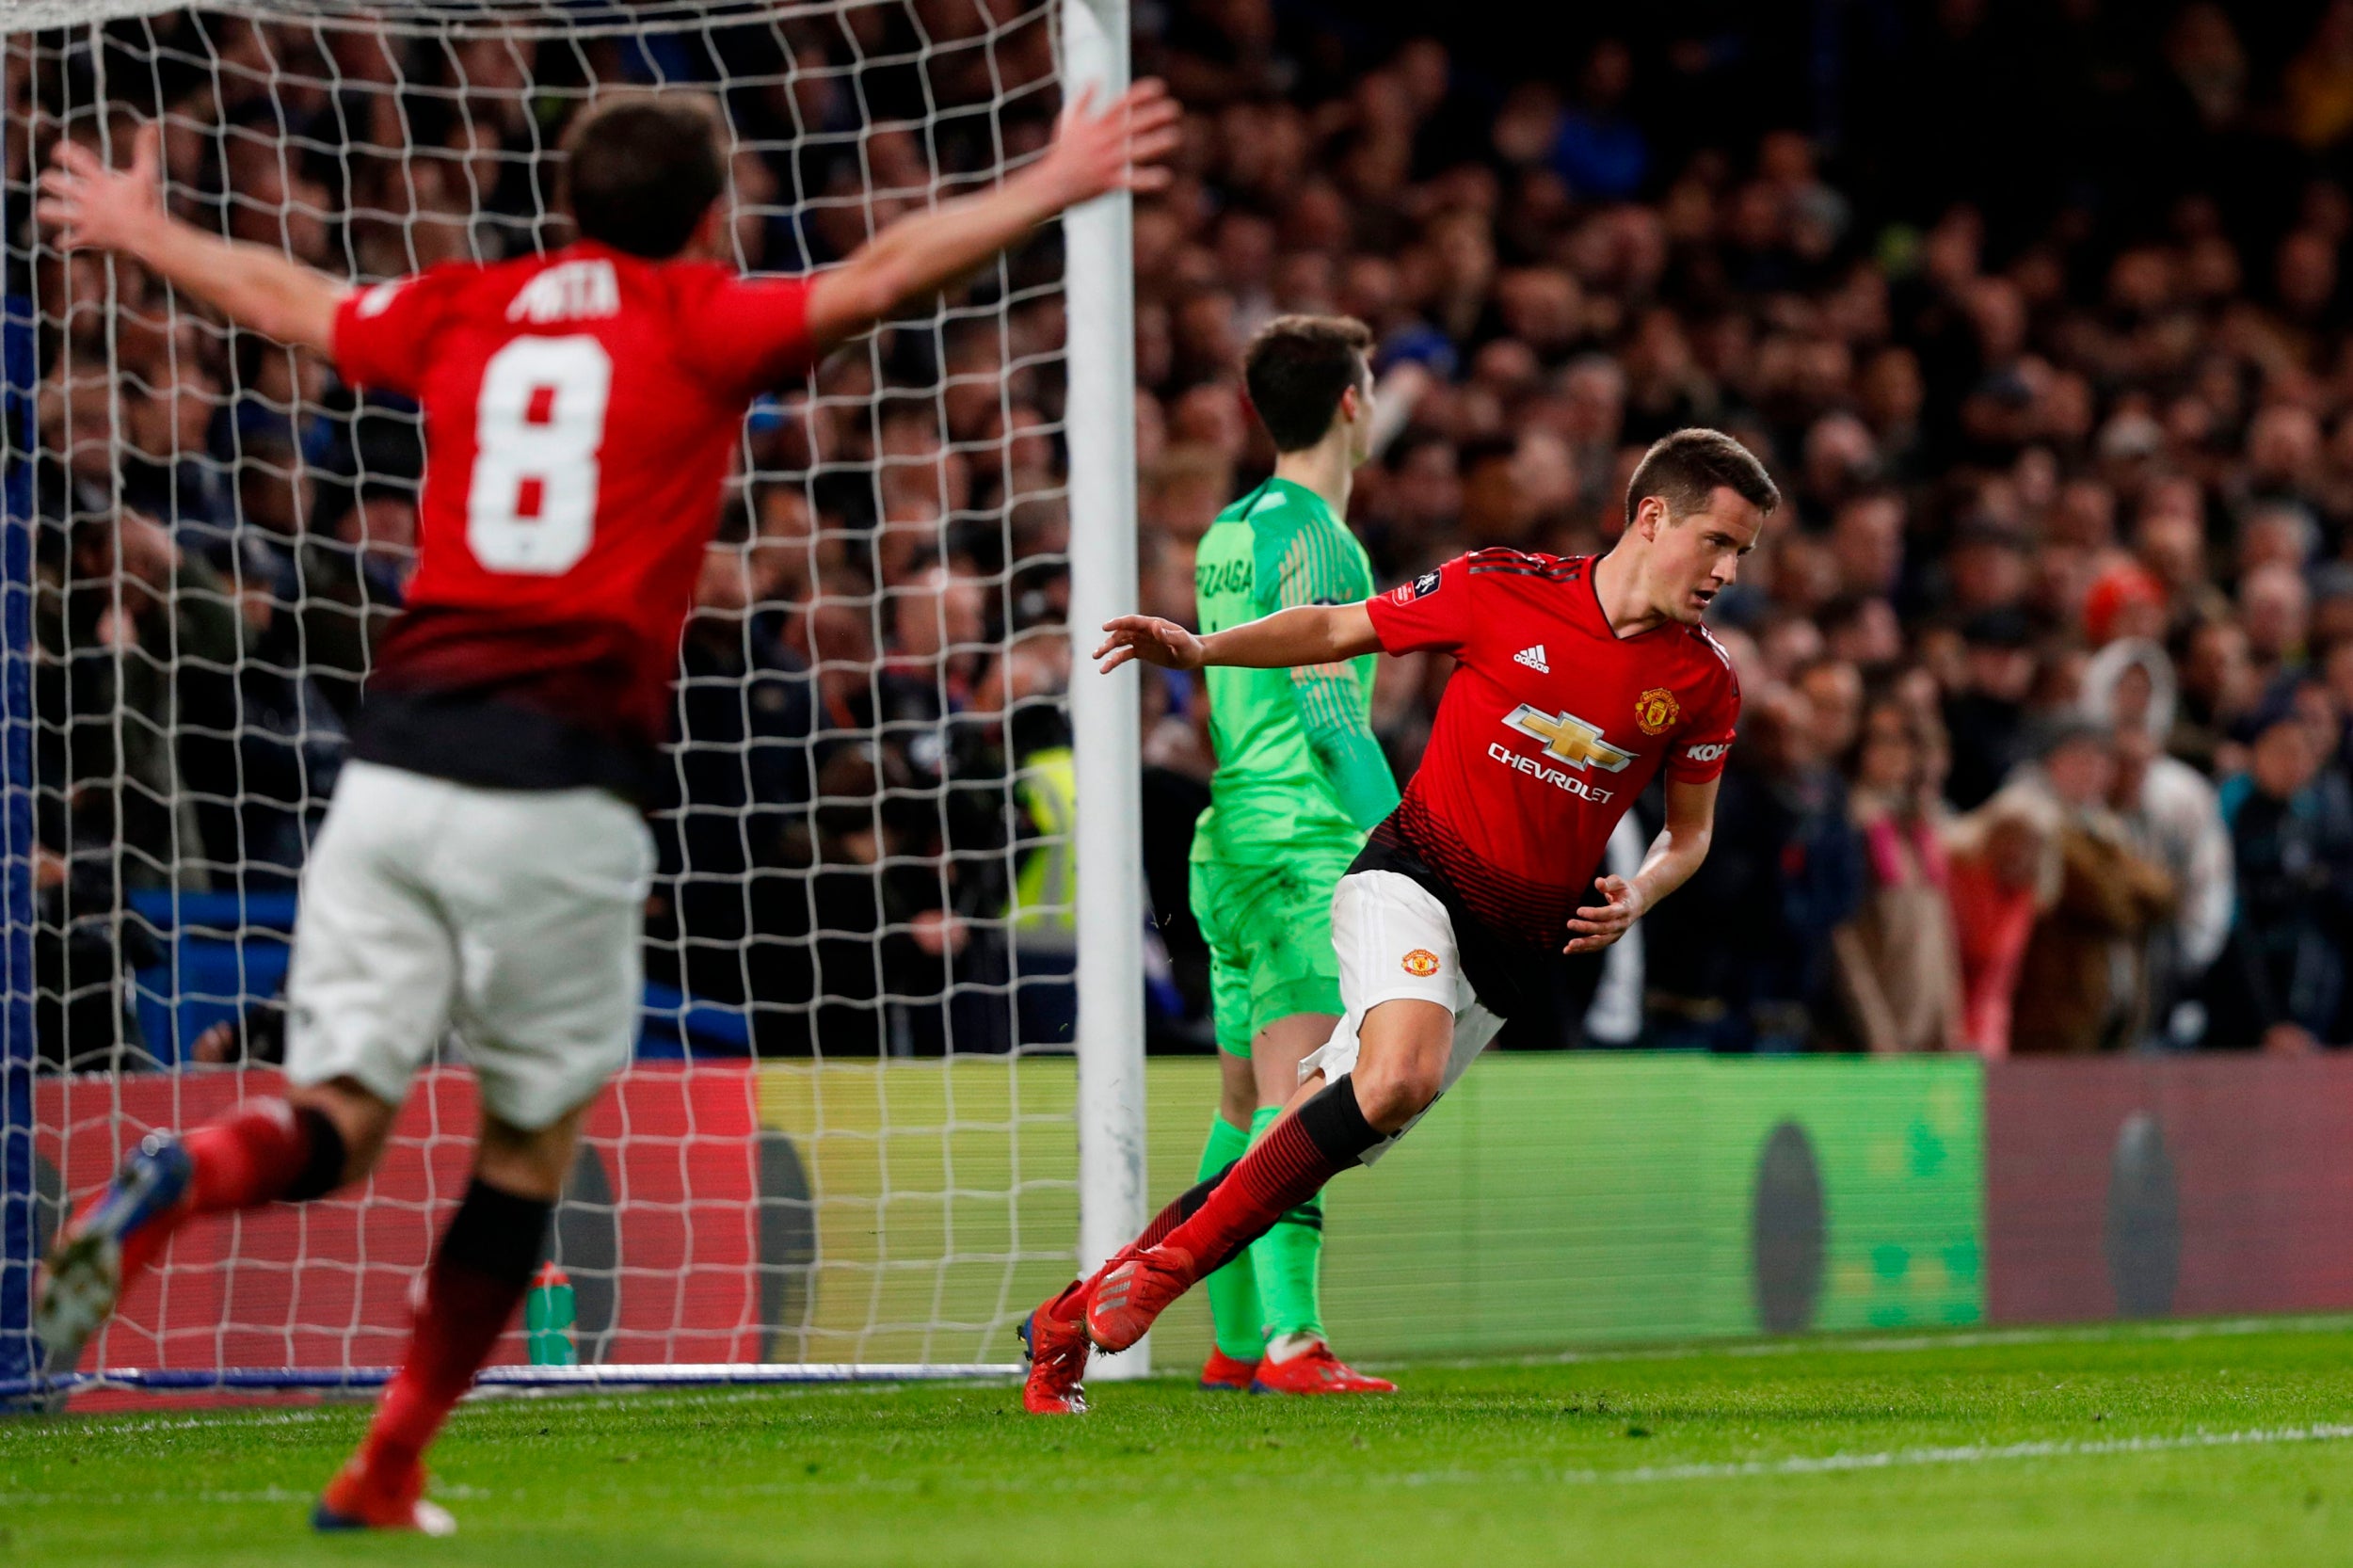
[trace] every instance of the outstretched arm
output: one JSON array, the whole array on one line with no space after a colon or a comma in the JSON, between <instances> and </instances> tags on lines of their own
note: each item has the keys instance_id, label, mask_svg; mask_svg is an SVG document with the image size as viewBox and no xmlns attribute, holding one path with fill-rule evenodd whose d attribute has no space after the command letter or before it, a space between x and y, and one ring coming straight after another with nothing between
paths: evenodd
<instances>
[{"instance_id":1,"label":"outstretched arm","mask_svg":"<svg viewBox=\"0 0 2353 1568\"><path fill-rule=\"evenodd\" d=\"M350 286L264 247L228 241L171 217L163 203L158 131L152 122L136 132L129 168L112 170L95 152L68 139L56 144L52 168L41 175L37 216L58 231L65 248L96 247L132 257L173 285L221 312L234 324L285 344L331 356L335 310Z\"/></svg>"},{"instance_id":2,"label":"outstretched arm","mask_svg":"<svg viewBox=\"0 0 2353 1568\"><path fill-rule=\"evenodd\" d=\"M935 292L1008 248L1062 211L1116 190L1149 191L1163 187L1172 176L1161 162L1179 143L1178 106L1159 81L1138 83L1099 115L1093 112L1090 93L1064 109L1054 141L1043 157L986 193L962 198L894 222L838 267L820 274L809 286L808 326L820 354L877 323L909 301Z\"/></svg>"},{"instance_id":3,"label":"outstretched arm","mask_svg":"<svg viewBox=\"0 0 2353 1568\"><path fill-rule=\"evenodd\" d=\"M1596 952L1615 942L1638 919L1689 879L1706 857L1712 838L1713 816L1721 777L1695 783L1665 780L1666 821L1633 879L1605 874L1594 883L1605 903L1577 909L1567 924L1572 937L1562 951L1571 953Z\"/></svg>"},{"instance_id":4,"label":"outstretched arm","mask_svg":"<svg viewBox=\"0 0 2353 1568\"><path fill-rule=\"evenodd\" d=\"M1192 670L1209 665L1278 668L1335 663L1381 650L1369 616L1362 603L1332 606L1305 606L1280 611L1204 638L1171 621L1145 616L1122 616L1105 623L1106 639L1095 652L1105 674L1134 659L1172 669Z\"/></svg>"}]
</instances>

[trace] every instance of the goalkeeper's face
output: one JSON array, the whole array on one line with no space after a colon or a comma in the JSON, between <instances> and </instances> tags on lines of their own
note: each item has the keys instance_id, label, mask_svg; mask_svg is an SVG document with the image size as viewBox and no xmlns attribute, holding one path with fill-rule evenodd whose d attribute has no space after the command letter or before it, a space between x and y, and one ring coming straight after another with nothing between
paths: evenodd
<instances>
[{"instance_id":1,"label":"goalkeeper's face","mask_svg":"<svg viewBox=\"0 0 2353 1568\"><path fill-rule=\"evenodd\" d=\"M1653 604L1664 616L1687 624L1699 624L1715 598L1737 581L1742 558L1754 547L1764 523L1764 513L1728 486L1714 488L1705 505L1676 518L1668 518L1663 498L1646 498L1641 521L1649 533L1646 574Z\"/></svg>"}]
</instances>

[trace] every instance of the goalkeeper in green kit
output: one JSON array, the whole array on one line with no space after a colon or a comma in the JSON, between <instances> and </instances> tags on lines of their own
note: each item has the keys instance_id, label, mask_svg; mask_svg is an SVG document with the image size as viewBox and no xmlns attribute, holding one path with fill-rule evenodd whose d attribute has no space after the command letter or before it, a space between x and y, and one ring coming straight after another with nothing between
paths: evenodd
<instances>
[{"instance_id":1,"label":"goalkeeper in green kit","mask_svg":"<svg viewBox=\"0 0 2353 1568\"><path fill-rule=\"evenodd\" d=\"M1215 667L1204 671L1218 766L1191 849L1191 901L1207 943L1223 1092L1199 1170L1205 1179L1237 1161L1297 1090L1301 1059L1323 1045L1342 1012L1329 912L1335 888L1373 827L1399 803L1399 789L1369 724L1375 656L1293 670ZM1246 390L1278 453L1273 475L1221 515L1200 543L1195 568L1199 629L1206 634L1294 606L1364 601L1375 591L1368 554L1343 523L1354 468L1369 456L1372 413L1369 328L1352 318L1292 315L1270 322L1245 351ZM1322 1217L1320 1196L1292 1210L1207 1284L1217 1341L1200 1380L1203 1388L1310 1394L1393 1392L1393 1384L1356 1373L1332 1354L1321 1325L1319 1279Z\"/></svg>"}]
</instances>

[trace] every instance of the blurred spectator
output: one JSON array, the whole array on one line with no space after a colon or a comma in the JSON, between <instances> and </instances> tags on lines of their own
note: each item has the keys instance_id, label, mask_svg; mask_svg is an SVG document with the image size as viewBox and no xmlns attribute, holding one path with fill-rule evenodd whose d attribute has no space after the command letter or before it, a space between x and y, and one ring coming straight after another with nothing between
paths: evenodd
<instances>
[{"instance_id":1,"label":"blurred spectator","mask_svg":"<svg viewBox=\"0 0 2353 1568\"><path fill-rule=\"evenodd\" d=\"M1953 751L1953 765L1945 785L1948 802L1958 810L1971 810L1992 796L2019 759L2026 699L2035 679L2036 662L2029 646L2030 626L2016 609L1984 610L1962 626L1963 661L1958 687L1945 698L1944 715Z\"/></svg>"},{"instance_id":2,"label":"blurred spectator","mask_svg":"<svg viewBox=\"0 0 2353 1568\"><path fill-rule=\"evenodd\" d=\"M804 899L792 899L790 936L807 955L807 988L789 998L784 1011L760 1013L758 1038L762 1052L833 1057L936 1055L949 1048L945 1023L952 971L972 938L968 925L940 904L938 872L920 858L921 840L904 803L913 780L888 753L882 767L863 748L838 751L818 773L811 868Z\"/></svg>"},{"instance_id":3,"label":"blurred spectator","mask_svg":"<svg viewBox=\"0 0 2353 1568\"><path fill-rule=\"evenodd\" d=\"M2345 1039L2346 955L2353 943L2353 799L2341 768L2330 765L2308 717L2284 702L2266 711L2252 743L2249 771L2225 783L2220 807L2230 828L2238 876L2237 914L2210 986L2215 1044L2292 1052Z\"/></svg>"},{"instance_id":4,"label":"blurred spectator","mask_svg":"<svg viewBox=\"0 0 2353 1568\"><path fill-rule=\"evenodd\" d=\"M2015 1003L2025 954L2038 920L2058 891L2056 824L2041 802L2006 791L1955 822L1949 834L1951 896L1961 966L1962 1038L1966 1046L1993 1060L2010 1053Z\"/></svg>"},{"instance_id":5,"label":"blurred spectator","mask_svg":"<svg viewBox=\"0 0 2353 1568\"><path fill-rule=\"evenodd\" d=\"M1955 1049L1962 1041L1961 973L1948 891L1948 867L1936 816L1942 808L1928 773L1929 745L1914 716L1892 692L1866 705L1856 739L1844 760L1852 821L1860 836L1867 875L1854 917L1833 931L1832 943L1849 1040L1873 1055Z\"/></svg>"},{"instance_id":6,"label":"blurred spectator","mask_svg":"<svg viewBox=\"0 0 2353 1568\"><path fill-rule=\"evenodd\" d=\"M1853 917L1864 891L1863 854L1837 771L1823 760L1817 716L1802 696L1783 686L1749 698L1743 741L1723 776L1710 856L1679 895L1649 915L1644 950L1652 1045L1673 1048L1781 1053L1804 1050L1815 1042L1816 1020L1831 1004L1831 934Z\"/></svg>"},{"instance_id":7,"label":"blurred spectator","mask_svg":"<svg viewBox=\"0 0 2353 1568\"><path fill-rule=\"evenodd\" d=\"M1649 152L1644 133L1625 114L1634 77L1633 54L1624 41L1612 39L1597 43L1586 60L1577 101L1561 114L1550 152L1551 163L1576 199L1591 201L1617 200L1635 195L1649 170Z\"/></svg>"},{"instance_id":8,"label":"blurred spectator","mask_svg":"<svg viewBox=\"0 0 2353 1568\"><path fill-rule=\"evenodd\" d=\"M2160 864L2136 851L2108 805L2116 766L2107 729L2083 721L2054 720L2035 762L2025 765L2003 792L2041 816L2055 845L2056 884L2026 944L2015 996L2010 1048L2016 1054L2077 1054L2120 1048L2137 1041L2145 1028L2149 996L2142 949L2150 929L2169 917L2178 903L2173 880Z\"/></svg>"},{"instance_id":9,"label":"blurred spectator","mask_svg":"<svg viewBox=\"0 0 2353 1568\"><path fill-rule=\"evenodd\" d=\"M2169 752L2213 777L2236 772L2240 753L2228 737L2253 708L2260 694L2259 679L2249 660L2246 633L2235 621L2209 616L2196 621L2177 641L2176 662L2180 674L2178 711L2168 744Z\"/></svg>"},{"instance_id":10,"label":"blurred spectator","mask_svg":"<svg viewBox=\"0 0 2353 1568\"><path fill-rule=\"evenodd\" d=\"M2161 750L2173 724L2174 692L2171 664L2158 646L2142 638L2111 642L2086 669L2082 708L2087 718L2112 732L2116 765L2108 801L2137 849L2166 871L2180 895L2173 915L2152 928L2144 956L2149 1000L2146 1039L2179 1046L2195 1044L2206 1029L2203 1010L2193 1003L2206 971L2220 952L2231 927L2234 888L2231 843L2213 786L2193 768Z\"/></svg>"},{"instance_id":11,"label":"blurred spectator","mask_svg":"<svg viewBox=\"0 0 2353 1568\"><path fill-rule=\"evenodd\" d=\"M778 905L792 897L756 872L787 864L792 833L802 826L813 786L808 758L811 703L807 667L753 616L748 565L739 528L726 529L705 554L682 645L677 750L651 813L658 860L650 934L652 977L705 1000L739 1005L755 996L764 1000L808 1000L776 984L794 961L776 946L789 922Z\"/></svg>"},{"instance_id":12,"label":"blurred spectator","mask_svg":"<svg viewBox=\"0 0 2353 1568\"><path fill-rule=\"evenodd\" d=\"M240 663L241 629L232 594L205 562L182 551L160 522L127 508L110 521L92 518L76 524L58 583L38 600L36 703L56 733L56 744L40 747L39 784L58 809L45 823L44 842L73 856L123 857L120 873L128 886L204 885L211 861L234 861L237 840L216 823L208 834L198 811L199 792L213 792L225 781L210 772L216 754L202 744L203 732L227 736L236 728L235 698L225 674Z\"/></svg>"}]
</instances>

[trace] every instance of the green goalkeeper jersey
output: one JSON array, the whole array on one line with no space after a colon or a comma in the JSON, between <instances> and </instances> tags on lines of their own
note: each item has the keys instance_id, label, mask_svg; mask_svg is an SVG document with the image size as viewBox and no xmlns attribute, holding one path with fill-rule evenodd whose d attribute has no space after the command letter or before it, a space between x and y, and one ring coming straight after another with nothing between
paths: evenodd
<instances>
[{"instance_id":1,"label":"green goalkeeper jersey","mask_svg":"<svg viewBox=\"0 0 2353 1568\"><path fill-rule=\"evenodd\" d=\"M1352 855L1368 831L1397 805L1399 792L1369 722L1376 656L1369 654L1344 663L1293 669L1211 668L1205 672L1218 767L1211 782L1212 805L1196 828L1193 858L1248 863L1277 861L1302 848L1345 844ZM1201 542L1196 558L1197 613L1205 635L1293 606L1362 602L1374 591L1370 564L1362 545L1312 489L1275 477L1222 513Z\"/></svg>"}]
</instances>

